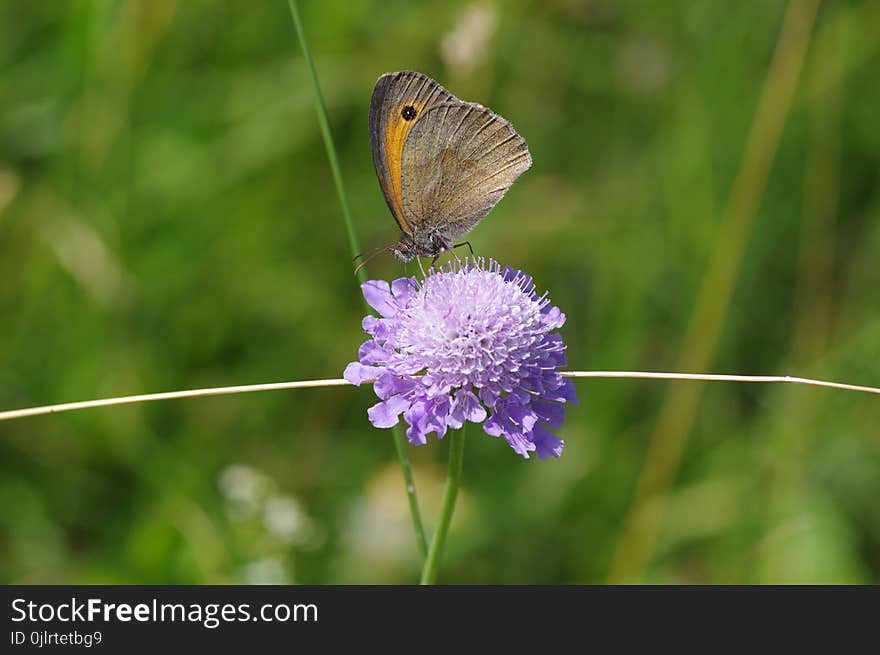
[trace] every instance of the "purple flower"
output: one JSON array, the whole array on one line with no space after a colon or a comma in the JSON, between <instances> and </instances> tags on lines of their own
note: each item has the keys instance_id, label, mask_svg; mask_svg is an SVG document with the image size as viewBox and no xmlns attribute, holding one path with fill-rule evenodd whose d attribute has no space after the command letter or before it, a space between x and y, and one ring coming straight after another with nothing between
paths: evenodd
<instances>
[{"instance_id":1,"label":"purple flower","mask_svg":"<svg viewBox=\"0 0 880 655\"><path fill-rule=\"evenodd\" d=\"M566 364L562 335L552 332L563 325L566 316L544 296L537 296L531 276L481 259L474 261L455 261L431 274L420 284L413 276L388 282L373 280L361 285L366 300L382 317L368 316L363 319L363 330L372 337L359 347L359 360L348 365L343 376L355 386L370 381L381 401L367 411L374 427L387 428L397 424L401 415L408 425L407 435L411 443L422 445L431 431L441 439L449 428L459 428L467 421L483 424L484 431L493 437L503 436L515 451L527 459L532 451L542 458L561 455L564 442L548 430L560 428L565 416L564 402L577 402L571 380L563 378L558 370Z\"/></svg>"}]
</instances>

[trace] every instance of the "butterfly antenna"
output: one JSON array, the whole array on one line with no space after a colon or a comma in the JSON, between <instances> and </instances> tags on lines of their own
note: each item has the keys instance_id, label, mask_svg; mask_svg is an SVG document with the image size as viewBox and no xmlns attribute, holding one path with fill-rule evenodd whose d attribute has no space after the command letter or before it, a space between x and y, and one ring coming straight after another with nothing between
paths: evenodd
<instances>
[{"instance_id":1,"label":"butterfly antenna","mask_svg":"<svg viewBox=\"0 0 880 655\"><path fill-rule=\"evenodd\" d=\"M371 259L381 252L389 248L388 246L378 246L366 251L358 254L353 257L352 261L355 262L359 259L366 258L367 262L370 258Z\"/></svg>"},{"instance_id":2,"label":"butterfly antenna","mask_svg":"<svg viewBox=\"0 0 880 655\"><path fill-rule=\"evenodd\" d=\"M393 246L380 246L369 251L358 255L354 258L355 262L359 258L363 259L356 267L354 270L355 277L363 267L370 261L380 254L386 251L393 251Z\"/></svg>"}]
</instances>

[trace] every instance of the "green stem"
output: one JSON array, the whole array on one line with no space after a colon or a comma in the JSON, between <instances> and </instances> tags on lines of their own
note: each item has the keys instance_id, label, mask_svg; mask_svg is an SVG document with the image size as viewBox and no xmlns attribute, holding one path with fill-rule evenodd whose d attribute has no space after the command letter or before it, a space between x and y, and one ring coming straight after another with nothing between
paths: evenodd
<instances>
[{"instance_id":1,"label":"green stem","mask_svg":"<svg viewBox=\"0 0 880 655\"><path fill-rule=\"evenodd\" d=\"M314 93L319 125L325 145L337 192L341 206L351 252L354 257L361 251L355 230L332 135L325 103L321 90L316 70L305 36L296 0L288 0L293 21L310 77ZM363 267L359 271L359 278L362 283L367 281L366 272Z\"/></svg>"},{"instance_id":2,"label":"green stem","mask_svg":"<svg viewBox=\"0 0 880 655\"><path fill-rule=\"evenodd\" d=\"M307 67L309 72L314 94L318 120L325 146L341 207L351 253L353 257L360 253L360 248L350 210L335 146L333 140L328 117L315 66L308 47L296 0L288 0L293 22ZM418 549L423 561L427 555L427 544L417 500L409 462L407 458L403 433L400 427L396 426L392 431L395 449L403 475ZM361 267L358 272L360 283L367 282L367 277L365 267Z\"/></svg>"},{"instance_id":3,"label":"green stem","mask_svg":"<svg viewBox=\"0 0 880 655\"><path fill-rule=\"evenodd\" d=\"M438 569L455 505L458 491L463 458L465 433L464 426L460 429L453 431L451 435L448 476L444 493L443 502L437 528L433 537L424 566L420 584L425 585L435 584Z\"/></svg>"},{"instance_id":4,"label":"green stem","mask_svg":"<svg viewBox=\"0 0 880 655\"><path fill-rule=\"evenodd\" d=\"M409 462L406 452L406 446L401 425L392 427L393 440L396 453L403 475L411 517L413 525L420 558L424 562L427 557L428 551L427 542L418 504L416 493Z\"/></svg>"}]
</instances>

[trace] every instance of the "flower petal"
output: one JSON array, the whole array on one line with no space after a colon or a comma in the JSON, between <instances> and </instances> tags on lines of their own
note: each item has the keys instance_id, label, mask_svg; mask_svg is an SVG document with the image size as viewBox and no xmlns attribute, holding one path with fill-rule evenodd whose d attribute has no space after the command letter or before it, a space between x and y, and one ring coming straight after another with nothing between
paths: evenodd
<instances>
[{"instance_id":1,"label":"flower petal","mask_svg":"<svg viewBox=\"0 0 880 655\"><path fill-rule=\"evenodd\" d=\"M390 330L388 324L388 319L381 319L373 315L366 315L362 322L362 327L366 333L370 335L376 340L380 342L384 342L388 339Z\"/></svg>"},{"instance_id":2,"label":"flower petal","mask_svg":"<svg viewBox=\"0 0 880 655\"><path fill-rule=\"evenodd\" d=\"M545 326L553 328L559 328L563 326L566 320L566 315L557 307L548 305L545 312L543 312L542 318L542 322Z\"/></svg>"},{"instance_id":3,"label":"flower petal","mask_svg":"<svg viewBox=\"0 0 880 655\"><path fill-rule=\"evenodd\" d=\"M416 445L424 445L426 442L426 436L429 431L427 427L428 420L427 415L427 402L422 400L413 403L404 414L404 420L410 425L406 432L410 442Z\"/></svg>"},{"instance_id":4,"label":"flower petal","mask_svg":"<svg viewBox=\"0 0 880 655\"><path fill-rule=\"evenodd\" d=\"M552 402L534 402L532 407L536 414L552 429L557 429L561 427L565 417L565 407L562 403Z\"/></svg>"},{"instance_id":5,"label":"flower petal","mask_svg":"<svg viewBox=\"0 0 880 655\"><path fill-rule=\"evenodd\" d=\"M382 370L379 367L365 366L358 362L352 362L346 366L343 375L344 379L354 385L358 386L363 383L370 383L374 381Z\"/></svg>"},{"instance_id":6,"label":"flower petal","mask_svg":"<svg viewBox=\"0 0 880 655\"><path fill-rule=\"evenodd\" d=\"M501 436L504 432L504 423L502 418L496 414L492 414L485 422L483 426L484 431L490 436L496 437Z\"/></svg>"},{"instance_id":7,"label":"flower petal","mask_svg":"<svg viewBox=\"0 0 880 655\"><path fill-rule=\"evenodd\" d=\"M377 364L383 364L387 363L393 354L392 350L379 345L376 341L371 340L363 343L360 347L358 352L358 356L361 363L366 365Z\"/></svg>"},{"instance_id":8,"label":"flower petal","mask_svg":"<svg viewBox=\"0 0 880 655\"><path fill-rule=\"evenodd\" d=\"M427 443L426 436L428 432L425 428L425 420L419 420L408 428L406 432L407 437L410 442L415 445L424 445Z\"/></svg>"},{"instance_id":9,"label":"flower petal","mask_svg":"<svg viewBox=\"0 0 880 655\"><path fill-rule=\"evenodd\" d=\"M561 387L555 392L560 395L563 400L577 406L578 400L574 384L571 379L566 378Z\"/></svg>"},{"instance_id":10,"label":"flower petal","mask_svg":"<svg viewBox=\"0 0 880 655\"><path fill-rule=\"evenodd\" d=\"M485 406L490 407L494 407L495 402L498 397L497 391L488 387L482 387L479 391L479 396Z\"/></svg>"},{"instance_id":11,"label":"flower petal","mask_svg":"<svg viewBox=\"0 0 880 655\"><path fill-rule=\"evenodd\" d=\"M380 399L387 399L394 395L404 393L410 390L418 383L410 378L401 378L390 373L384 373L375 380L374 390Z\"/></svg>"},{"instance_id":12,"label":"flower petal","mask_svg":"<svg viewBox=\"0 0 880 655\"><path fill-rule=\"evenodd\" d=\"M391 428L399 422L399 415L410 407L410 401L399 395L393 396L373 406L368 409L368 417L373 426L379 428Z\"/></svg>"},{"instance_id":13,"label":"flower petal","mask_svg":"<svg viewBox=\"0 0 880 655\"><path fill-rule=\"evenodd\" d=\"M478 398L469 389L461 388L455 394L455 399L450 412L448 422L450 426L456 429L461 427L466 420L475 423L481 423L486 419L487 413L486 409L481 405Z\"/></svg>"},{"instance_id":14,"label":"flower petal","mask_svg":"<svg viewBox=\"0 0 880 655\"><path fill-rule=\"evenodd\" d=\"M394 280L391 284L391 290L396 302L399 307L405 307L411 298L416 295L418 288L417 280L413 277L407 278L399 278Z\"/></svg>"},{"instance_id":15,"label":"flower petal","mask_svg":"<svg viewBox=\"0 0 880 655\"><path fill-rule=\"evenodd\" d=\"M528 453L536 450L535 444L527 439L524 434L518 432L507 434L503 436L512 449L526 459L530 459Z\"/></svg>"},{"instance_id":16,"label":"flower petal","mask_svg":"<svg viewBox=\"0 0 880 655\"><path fill-rule=\"evenodd\" d=\"M541 459L546 459L550 457L559 457L563 451L564 441L560 439L540 425L536 425L531 435L532 441L534 443L537 455Z\"/></svg>"},{"instance_id":17,"label":"flower petal","mask_svg":"<svg viewBox=\"0 0 880 655\"><path fill-rule=\"evenodd\" d=\"M513 396L508 396L505 400L504 411L509 420L524 432L530 432L537 422L538 418L534 411L528 406L521 403L518 399ZM497 409L500 403L496 403Z\"/></svg>"},{"instance_id":18,"label":"flower petal","mask_svg":"<svg viewBox=\"0 0 880 655\"><path fill-rule=\"evenodd\" d=\"M431 402L430 412L428 414L429 419L428 424L429 431L434 431L438 438L442 439L446 434L448 422L447 418L452 406L452 401L449 395L444 395Z\"/></svg>"},{"instance_id":19,"label":"flower petal","mask_svg":"<svg viewBox=\"0 0 880 655\"><path fill-rule=\"evenodd\" d=\"M390 292L390 286L388 282L383 280L370 280L361 285L362 291L367 303L385 317L390 317L395 315L399 311Z\"/></svg>"}]
</instances>

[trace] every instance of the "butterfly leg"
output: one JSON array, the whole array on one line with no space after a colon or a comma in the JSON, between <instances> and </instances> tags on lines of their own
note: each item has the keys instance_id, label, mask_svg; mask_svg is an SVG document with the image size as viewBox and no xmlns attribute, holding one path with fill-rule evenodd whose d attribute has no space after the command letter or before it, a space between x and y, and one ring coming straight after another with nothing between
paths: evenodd
<instances>
[{"instance_id":1,"label":"butterfly leg","mask_svg":"<svg viewBox=\"0 0 880 655\"><path fill-rule=\"evenodd\" d=\"M470 252L471 257L473 257L475 253L473 248L470 242L469 241L465 241L458 244L456 244L451 248L455 249L463 246L467 246Z\"/></svg>"},{"instance_id":2,"label":"butterfly leg","mask_svg":"<svg viewBox=\"0 0 880 655\"><path fill-rule=\"evenodd\" d=\"M452 246L451 242L447 241L439 235L435 236L436 253L432 260L430 268L433 268L443 252L451 252L456 259L458 258L454 251L454 246Z\"/></svg>"}]
</instances>

